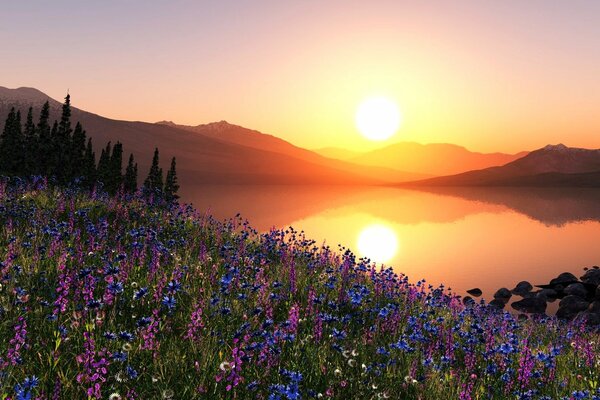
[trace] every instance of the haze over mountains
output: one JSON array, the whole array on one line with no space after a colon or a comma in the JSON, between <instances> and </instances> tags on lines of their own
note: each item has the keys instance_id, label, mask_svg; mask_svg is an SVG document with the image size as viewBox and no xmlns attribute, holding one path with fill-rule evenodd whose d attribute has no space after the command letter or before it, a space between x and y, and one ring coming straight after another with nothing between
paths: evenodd
<instances>
[{"instance_id":1,"label":"haze over mountains","mask_svg":"<svg viewBox=\"0 0 600 400\"><path fill-rule=\"evenodd\" d=\"M204 183L245 184L374 184L424 178L428 175L416 173L406 173L379 167L365 167L337 160L329 159L296 147L280 139L224 123L210 124L205 133L196 132L176 126L133 121L120 121L107 118L73 107L73 120L81 122L94 143L96 152L108 141L123 143L126 154L132 152L139 164L140 175L143 179L150 165L152 152L155 146L160 149L162 162L165 169L171 157L177 157L179 175L183 193L188 185ZM11 107L19 108L24 114L29 106L33 106L36 118L43 103L48 99L51 106L51 119L60 118L61 103L50 98L41 91L31 88L8 89L0 86L0 118L3 122ZM236 142L236 132L246 132L252 138L241 143ZM258 141L263 144L263 148L243 145ZM73 104L78 104L75 97Z\"/></svg>"},{"instance_id":2,"label":"haze over mountains","mask_svg":"<svg viewBox=\"0 0 600 400\"><path fill-rule=\"evenodd\" d=\"M463 147L457 145L444 143L423 144L412 142L401 142L349 158L348 161L364 165L373 165L404 170L414 170L433 175L449 175L467 171L503 165L527 155L529 152L521 152L516 154L472 152Z\"/></svg>"},{"instance_id":3,"label":"haze over mountains","mask_svg":"<svg viewBox=\"0 0 600 400\"><path fill-rule=\"evenodd\" d=\"M559 186L582 187L600 187L600 150L567 147L563 144L549 145L531 152L526 156L501 166L466 172L450 176L438 177L410 183L408 185L427 186Z\"/></svg>"},{"instance_id":4,"label":"haze over mountains","mask_svg":"<svg viewBox=\"0 0 600 400\"><path fill-rule=\"evenodd\" d=\"M211 183L230 184L382 184L409 182L415 186L600 186L600 150L571 149L563 145L548 146L530 153L524 152L514 154L473 152L454 144L438 144L398 143L364 153L358 153L336 148L330 148L311 151L294 145L280 138L223 121L193 126L178 125L169 121L154 123L110 119L73 107L73 121L80 121L93 141L97 153L109 141L123 143L126 155L131 151L139 164L140 180L147 174L154 146L159 148L164 169L172 156L177 157L179 178L182 184L182 190L195 184ZM33 88L8 89L0 86L0 120L4 121L11 107L19 108L24 116L28 107L33 105L35 118L44 102L49 100L51 108L51 119L59 118L62 103Z\"/></svg>"}]
</instances>

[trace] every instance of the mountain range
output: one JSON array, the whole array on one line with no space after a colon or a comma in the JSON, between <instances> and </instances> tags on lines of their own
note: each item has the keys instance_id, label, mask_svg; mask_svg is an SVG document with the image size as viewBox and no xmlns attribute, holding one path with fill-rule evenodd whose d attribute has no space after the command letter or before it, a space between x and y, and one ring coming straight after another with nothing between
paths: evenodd
<instances>
[{"instance_id":1,"label":"mountain range","mask_svg":"<svg viewBox=\"0 0 600 400\"><path fill-rule=\"evenodd\" d=\"M277 138L225 123L209 124L205 134L169 124L161 124L110 119L73 107L72 120L81 122L88 135L93 140L97 152L109 141L123 143L125 153L133 153L139 164L140 174L142 178L150 166L152 154L155 147L160 149L163 167L167 168L170 157L177 156L179 177L183 191L189 185L205 183L246 184L377 184L385 182L420 179L429 175L416 173L407 173L380 167L367 167L327 158L299 148ZM3 122L12 106L25 113L28 107L33 106L35 116L45 101L50 101L51 119L60 118L61 104L37 89L29 88L8 89L0 86L0 120ZM247 141L236 142L234 132L244 132L251 136ZM261 147L245 145L258 139L274 145Z\"/></svg>"},{"instance_id":2,"label":"mountain range","mask_svg":"<svg viewBox=\"0 0 600 400\"><path fill-rule=\"evenodd\" d=\"M457 174L465 171L482 169L490 167L503 165L523 157L529 153L525 151L514 154L498 153L482 153L470 151L461 146L444 143L422 144L414 142L400 142L367 152L361 153L344 152L344 149L328 148L320 150L321 154L326 154L339 157L347 161L363 165L372 165L402 170L415 171L436 176Z\"/></svg>"},{"instance_id":3,"label":"mountain range","mask_svg":"<svg viewBox=\"0 0 600 400\"><path fill-rule=\"evenodd\" d=\"M167 168L170 157L177 157L179 176L183 189L196 184L358 184L362 185L397 184L420 186L600 186L600 150L570 148L563 145L547 146L538 150L513 154L472 152L463 147L451 144L421 144L409 142L396 143L382 148L362 153L336 148L327 148L313 151L299 147L278 137L223 121L191 126L165 121L155 123L115 120L73 107L73 120L81 122L94 143L97 152L109 141L123 143L126 156L131 152L139 163L140 179L144 177L150 165L152 153L156 146L160 149L163 168ZM11 89L0 86L0 121L4 120L12 106L24 113L32 105L36 118L43 103L49 101L51 108L51 119L60 118L61 104L37 89L24 87Z\"/></svg>"},{"instance_id":4,"label":"mountain range","mask_svg":"<svg viewBox=\"0 0 600 400\"><path fill-rule=\"evenodd\" d=\"M520 186L541 187L547 186L584 187L600 187L600 150L567 147L563 144L549 145L531 152L525 156L502 166L497 166L479 170L469 171L449 176L437 177L408 183L405 185L424 186L511 186L516 187Z\"/></svg>"}]
</instances>

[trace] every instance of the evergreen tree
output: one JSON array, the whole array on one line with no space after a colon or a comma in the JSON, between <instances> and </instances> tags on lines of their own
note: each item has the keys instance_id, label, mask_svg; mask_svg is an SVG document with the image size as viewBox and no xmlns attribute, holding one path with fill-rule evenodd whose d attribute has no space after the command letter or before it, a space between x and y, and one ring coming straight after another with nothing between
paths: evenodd
<instances>
[{"instance_id":1,"label":"evergreen tree","mask_svg":"<svg viewBox=\"0 0 600 400\"><path fill-rule=\"evenodd\" d=\"M134 163L134 157L131 153L129 159L126 169L124 177L124 188L125 192L130 193L135 193L137 190L137 176L138 168L137 163Z\"/></svg>"},{"instance_id":2,"label":"evergreen tree","mask_svg":"<svg viewBox=\"0 0 600 400\"><path fill-rule=\"evenodd\" d=\"M0 137L0 173L8 175L19 175L23 167L24 156L23 152L21 122L21 116L20 111L15 112L14 108L12 108L8 116L1 136Z\"/></svg>"},{"instance_id":3,"label":"evergreen tree","mask_svg":"<svg viewBox=\"0 0 600 400\"><path fill-rule=\"evenodd\" d=\"M119 141L114 145L111 156L109 161L107 174L105 184L105 188L107 192L111 194L115 194L120 188L123 180L122 173L122 156L123 152L122 145Z\"/></svg>"},{"instance_id":4,"label":"evergreen tree","mask_svg":"<svg viewBox=\"0 0 600 400\"><path fill-rule=\"evenodd\" d=\"M33 110L31 106L28 111L28 112L24 129L23 147L24 159L24 163L22 173L27 176L29 176L35 173L37 149L38 143L35 126L33 122Z\"/></svg>"},{"instance_id":5,"label":"evergreen tree","mask_svg":"<svg viewBox=\"0 0 600 400\"><path fill-rule=\"evenodd\" d=\"M167 173L165 183L164 191L164 195L165 199L169 202L176 201L179 197L177 193L179 188L179 186L176 171L176 159L174 156L171 161L171 165L169 170Z\"/></svg>"},{"instance_id":6,"label":"evergreen tree","mask_svg":"<svg viewBox=\"0 0 600 400\"><path fill-rule=\"evenodd\" d=\"M159 153L158 148L155 148L151 167L148 175L144 183L144 187L150 192L155 193L162 193L163 189L163 172L159 165Z\"/></svg>"},{"instance_id":7,"label":"evergreen tree","mask_svg":"<svg viewBox=\"0 0 600 400\"><path fill-rule=\"evenodd\" d=\"M11 158L11 150L9 146L11 141L10 137L12 133L14 122L16 118L16 115L14 107L10 111L4 125L3 131L0 137L0 175L7 175Z\"/></svg>"},{"instance_id":8,"label":"evergreen tree","mask_svg":"<svg viewBox=\"0 0 600 400\"><path fill-rule=\"evenodd\" d=\"M69 170L67 176L69 181L82 176L84 165L84 161L86 150L86 133L79 122L77 122L73 135L71 143L70 156L68 162Z\"/></svg>"},{"instance_id":9,"label":"evergreen tree","mask_svg":"<svg viewBox=\"0 0 600 400\"><path fill-rule=\"evenodd\" d=\"M57 171L61 168L59 155L60 149L59 145L60 141L58 133L59 128L58 121L55 120L49 135L49 145L46 151L47 157L47 165L45 175L49 177L57 178Z\"/></svg>"},{"instance_id":10,"label":"evergreen tree","mask_svg":"<svg viewBox=\"0 0 600 400\"><path fill-rule=\"evenodd\" d=\"M97 171L97 180L101 182L106 186L110 173L110 166L111 146L111 142L109 141L106 146L102 151L98 164Z\"/></svg>"},{"instance_id":11,"label":"evergreen tree","mask_svg":"<svg viewBox=\"0 0 600 400\"><path fill-rule=\"evenodd\" d=\"M59 183L67 183L71 177L70 160L72 145L72 140L71 115L70 96L68 93L63 104L61 119L56 133L53 137L54 142L53 145L54 160L53 165L54 174L57 178Z\"/></svg>"},{"instance_id":12,"label":"evergreen tree","mask_svg":"<svg viewBox=\"0 0 600 400\"><path fill-rule=\"evenodd\" d=\"M95 160L95 154L93 151L92 140L90 137L87 142L82 168L83 183L87 188L91 189L94 185L96 183L97 175Z\"/></svg>"},{"instance_id":13,"label":"evergreen tree","mask_svg":"<svg viewBox=\"0 0 600 400\"><path fill-rule=\"evenodd\" d=\"M36 164L33 173L45 176L49 176L49 152L51 149L51 128L49 124L49 103L47 100L41 109L39 121L36 129L38 138L35 153Z\"/></svg>"}]
</instances>

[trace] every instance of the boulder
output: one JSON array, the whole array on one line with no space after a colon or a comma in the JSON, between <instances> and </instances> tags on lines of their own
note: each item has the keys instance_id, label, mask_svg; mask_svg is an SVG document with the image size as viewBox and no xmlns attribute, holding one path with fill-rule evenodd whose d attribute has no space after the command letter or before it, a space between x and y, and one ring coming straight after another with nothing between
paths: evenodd
<instances>
[{"instance_id":1,"label":"boulder","mask_svg":"<svg viewBox=\"0 0 600 400\"><path fill-rule=\"evenodd\" d=\"M546 301L540 298L534 297L526 298L519 301L512 303L511 307L518 311L529 313L539 313L537 314L545 313L546 307L547 306Z\"/></svg>"},{"instance_id":2,"label":"boulder","mask_svg":"<svg viewBox=\"0 0 600 400\"><path fill-rule=\"evenodd\" d=\"M565 295L570 296L568 295L572 295L584 298L587 297L588 293L585 287L582 283L572 283L567 286L564 290Z\"/></svg>"},{"instance_id":3,"label":"boulder","mask_svg":"<svg viewBox=\"0 0 600 400\"><path fill-rule=\"evenodd\" d=\"M578 313L575 318L575 320L580 320L585 322L590 326L596 326L600 325L600 313L596 313L592 312L586 310Z\"/></svg>"},{"instance_id":4,"label":"boulder","mask_svg":"<svg viewBox=\"0 0 600 400\"><path fill-rule=\"evenodd\" d=\"M469 296L465 296L464 298L463 296L462 303L465 305L471 305L475 304L475 300L471 297Z\"/></svg>"},{"instance_id":5,"label":"boulder","mask_svg":"<svg viewBox=\"0 0 600 400\"><path fill-rule=\"evenodd\" d=\"M566 286L569 284L574 283L578 281L576 276L571 273L565 272L566 273L562 273L557 277L555 278L550 281L550 285L561 285Z\"/></svg>"},{"instance_id":6,"label":"boulder","mask_svg":"<svg viewBox=\"0 0 600 400\"><path fill-rule=\"evenodd\" d=\"M589 304L588 311L594 313L600 313L600 300L596 300Z\"/></svg>"},{"instance_id":7,"label":"boulder","mask_svg":"<svg viewBox=\"0 0 600 400\"><path fill-rule=\"evenodd\" d=\"M520 281L512 291L512 293L518 295L523 296L528 294L533 288L533 286L527 281Z\"/></svg>"},{"instance_id":8,"label":"boulder","mask_svg":"<svg viewBox=\"0 0 600 400\"><path fill-rule=\"evenodd\" d=\"M500 300L504 302L505 303L507 303L512 296L512 294L510 290L506 288L501 288L493 295L494 299Z\"/></svg>"},{"instance_id":9,"label":"boulder","mask_svg":"<svg viewBox=\"0 0 600 400\"><path fill-rule=\"evenodd\" d=\"M551 302L555 301L558 296L558 293L553 289L543 289L539 291L538 291L536 295L538 297L543 299L548 302L548 301Z\"/></svg>"},{"instance_id":10,"label":"boulder","mask_svg":"<svg viewBox=\"0 0 600 400\"><path fill-rule=\"evenodd\" d=\"M572 295L568 295L561 300L559 304L559 308L556 314L557 317L563 319L572 319L581 311L587 310L589 306L589 302L582 298L577 296Z\"/></svg>"},{"instance_id":11,"label":"boulder","mask_svg":"<svg viewBox=\"0 0 600 400\"><path fill-rule=\"evenodd\" d=\"M466 292L475 297L478 297L482 295L482 290L479 288L474 288L466 291Z\"/></svg>"},{"instance_id":12,"label":"boulder","mask_svg":"<svg viewBox=\"0 0 600 400\"><path fill-rule=\"evenodd\" d=\"M600 285L600 269L588 269L580 278L582 282L590 284L596 286Z\"/></svg>"}]
</instances>

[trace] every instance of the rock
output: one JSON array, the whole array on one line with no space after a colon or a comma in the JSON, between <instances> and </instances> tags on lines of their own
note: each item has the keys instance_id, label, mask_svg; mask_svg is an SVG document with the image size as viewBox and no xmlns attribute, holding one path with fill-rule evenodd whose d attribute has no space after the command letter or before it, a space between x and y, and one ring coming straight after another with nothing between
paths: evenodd
<instances>
[{"instance_id":1,"label":"rock","mask_svg":"<svg viewBox=\"0 0 600 400\"><path fill-rule=\"evenodd\" d=\"M558 294L555 290L551 289L543 289L539 291L538 291L536 295L538 297L551 302L555 301L558 295Z\"/></svg>"},{"instance_id":2,"label":"rock","mask_svg":"<svg viewBox=\"0 0 600 400\"><path fill-rule=\"evenodd\" d=\"M578 313L575 318L575 320L579 321L583 321L587 323L587 325L591 326L595 326L600 325L600 313L594 313L586 310Z\"/></svg>"},{"instance_id":3,"label":"rock","mask_svg":"<svg viewBox=\"0 0 600 400\"><path fill-rule=\"evenodd\" d=\"M478 288L472 288L474 289L467 290L467 293L476 297L478 297L482 295L482 290Z\"/></svg>"},{"instance_id":4,"label":"rock","mask_svg":"<svg viewBox=\"0 0 600 400\"><path fill-rule=\"evenodd\" d=\"M529 298L525 298L519 301L512 303L511 307L518 311L529 313L544 313L547 305L545 300L535 297L531 297Z\"/></svg>"},{"instance_id":5,"label":"rock","mask_svg":"<svg viewBox=\"0 0 600 400\"><path fill-rule=\"evenodd\" d=\"M563 319L571 319L575 317L578 312L588 310L589 302L582 298L577 296L572 295L568 295L561 300L559 304L559 308L556 314L557 317Z\"/></svg>"},{"instance_id":6,"label":"rock","mask_svg":"<svg viewBox=\"0 0 600 400\"><path fill-rule=\"evenodd\" d=\"M585 272L586 273L580 277L581 281L596 286L600 285L600 269L590 269Z\"/></svg>"},{"instance_id":7,"label":"rock","mask_svg":"<svg viewBox=\"0 0 600 400\"><path fill-rule=\"evenodd\" d=\"M576 276L571 273L565 272L566 273L562 273L557 277L555 278L550 281L550 285L556 285L561 284L565 286L569 284L574 283L578 281L576 277Z\"/></svg>"},{"instance_id":8,"label":"rock","mask_svg":"<svg viewBox=\"0 0 600 400\"><path fill-rule=\"evenodd\" d=\"M512 291L513 294L516 294L522 296L528 294L533 288L533 286L527 281L520 281Z\"/></svg>"},{"instance_id":9,"label":"rock","mask_svg":"<svg viewBox=\"0 0 600 400\"><path fill-rule=\"evenodd\" d=\"M578 296L572 295L570 295L565 297L559 302L559 307L562 307L579 308L578 311L582 311L586 309L591 304L584 299Z\"/></svg>"},{"instance_id":10,"label":"rock","mask_svg":"<svg viewBox=\"0 0 600 400\"><path fill-rule=\"evenodd\" d=\"M510 290L506 288L501 288L493 295L494 299L497 299L502 301L506 304L512 296L512 294Z\"/></svg>"},{"instance_id":11,"label":"rock","mask_svg":"<svg viewBox=\"0 0 600 400\"><path fill-rule=\"evenodd\" d=\"M590 312L595 313L600 313L600 300L596 300L591 303L590 304L587 310Z\"/></svg>"},{"instance_id":12,"label":"rock","mask_svg":"<svg viewBox=\"0 0 600 400\"><path fill-rule=\"evenodd\" d=\"M465 296L464 298L463 296L462 303L465 305L471 305L475 304L475 300L471 297L469 296Z\"/></svg>"},{"instance_id":13,"label":"rock","mask_svg":"<svg viewBox=\"0 0 600 400\"><path fill-rule=\"evenodd\" d=\"M568 295L572 295L584 298L587 297L588 293L584 285L580 283L573 283L569 285L564 289L564 293L568 296Z\"/></svg>"},{"instance_id":14,"label":"rock","mask_svg":"<svg viewBox=\"0 0 600 400\"><path fill-rule=\"evenodd\" d=\"M506 303L505 301L499 299L495 299L491 301L490 300L489 305L492 307L499 309L503 309Z\"/></svg>"}]
</instances>

